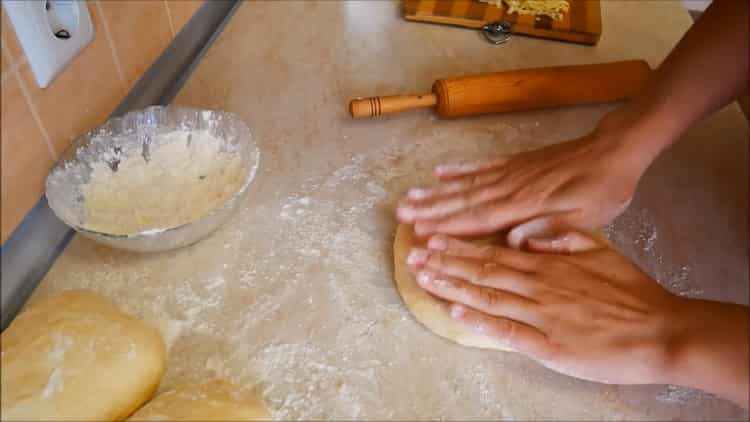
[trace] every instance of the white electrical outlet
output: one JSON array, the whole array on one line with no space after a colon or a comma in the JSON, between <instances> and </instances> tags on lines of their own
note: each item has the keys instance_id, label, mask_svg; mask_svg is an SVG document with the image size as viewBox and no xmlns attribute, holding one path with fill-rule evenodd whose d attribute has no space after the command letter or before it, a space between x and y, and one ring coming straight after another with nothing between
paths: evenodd
<instances>
[{"instance_id":1,"label":"white electrical outlet","mask_svg":"<svg viewBox=\"0 0 750 422\"><path fill-rule=\"evenodd\" d=\"M39 87L46 88L51 82L93 38L94 34L91 18L85 1L73 0L51 0L9 1L3 0L2 3L13 26Z\"/></svg>"}]
</instances>

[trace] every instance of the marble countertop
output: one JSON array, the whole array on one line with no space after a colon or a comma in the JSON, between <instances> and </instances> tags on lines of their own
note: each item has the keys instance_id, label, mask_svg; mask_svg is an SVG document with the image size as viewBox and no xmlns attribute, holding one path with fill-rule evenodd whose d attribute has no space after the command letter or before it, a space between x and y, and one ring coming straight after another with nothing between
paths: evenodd
<instances>
[{"instance_id":1,"label":"marble countertop","mask_svg":"<svg viewBox=\"0 0 750 422\"><path fill-rule=\"evenodd\" d=\"M550 371L519 355L463 348L432 335L410 317L392 283L392 247L395 203L407 187L427 181L431 167L440 162L477 158L542 146L586 134L613 104L442 120L426 109L373 120L353 121L347 114L348 99L358 96L427 92L436 78L525 67L578 64L641 58L656 67L691 24L691 19L679 2L602 1L603 35L596 47L519 37L500 47L491 46L473 30L403 21L398 2L384 1L244 2L183 88L174 103L237 113L248 123L261 150L261 166L245 205L220 231L196 245L170 253L141 255L111 250L76 235L34 293L31 302L65 289L91 288L113 299L119 306L159 327L170 347L168 367L161 388L218 376L259 392L276 419L598 419L747 418L747 413L724 401L698 391L672 386L611 386L576 380ZM678 294L748 303L748 124L735 103L700 123L649 169L630 208L606 230L613 245Z\"/></svg>"}]
</instances>

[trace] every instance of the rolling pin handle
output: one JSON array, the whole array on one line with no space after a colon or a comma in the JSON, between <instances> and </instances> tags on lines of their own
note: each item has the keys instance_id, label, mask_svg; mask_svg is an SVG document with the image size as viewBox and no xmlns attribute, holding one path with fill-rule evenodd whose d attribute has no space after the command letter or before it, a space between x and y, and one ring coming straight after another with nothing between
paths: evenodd
<instances>
[{"instance_id":1,"label":"rolling pin handle","mask_svg":"<svg viewBox=\"0 0 750 422\"><path fill-rule=\"evenodd\" d=\"M433 94L424 94L422 95L411 95L395 96L371 97L365 98L359 97L351 101L349 107L350 114L354 118L369 118L387 114L391 114L413 109L427 107L431 107L437 105L437 97Z\"/></svg>"}]
</instances>

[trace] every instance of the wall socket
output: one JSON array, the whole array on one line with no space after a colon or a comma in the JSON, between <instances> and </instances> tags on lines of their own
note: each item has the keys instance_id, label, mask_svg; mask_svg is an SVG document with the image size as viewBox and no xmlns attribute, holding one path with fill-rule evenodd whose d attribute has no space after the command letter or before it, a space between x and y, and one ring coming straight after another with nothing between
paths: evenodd
<instances>
[{"instance_id":1,"label":"wall socket","mask_svg":"<svg viewBox=\"0 0 750 422\"><path fill-rule=\"evenodd\" d=\"M90 43L94 35L93 26L86 2L81 0L53 0L13 1L3 0L2 3L12 24L38 85L45 89L63 69L77 56L82 49Z\"/></svg>"}]
</instances>

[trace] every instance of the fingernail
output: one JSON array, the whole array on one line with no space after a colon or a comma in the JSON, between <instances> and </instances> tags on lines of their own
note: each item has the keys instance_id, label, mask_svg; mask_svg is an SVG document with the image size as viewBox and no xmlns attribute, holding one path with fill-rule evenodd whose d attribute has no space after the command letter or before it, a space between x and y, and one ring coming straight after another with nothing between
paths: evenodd
<instances>
[{"instance_id":1,"label":"fingernail","mask_svg":"<svg viewBox=\"0 0 750 422\"><path fill-rule=\"evenodd\" d=\"M408 191L407 195L409 199L416 200L422 200L427 198L430 196L430 192L428 189L420 188L413 188Z\"/></svg>"},{"instance_id":2,"label":"fingernail","mask_svg":"<svg viewBox=\"0 0 750 422\"><path fill-rule=\"evenodd\" d=\"M411 206L402 204L398 206L397 212L398 216L403 220L410 222L414 220L415 216L415 210Z\"/></svg>"},{"instance_id":3,"label":"fingernail","mask_svg":"<svg viewBox=\"0 0 750 422\"><path fill-rule=\"evenodd\" d=\"M447 249L447 239L442 235L435 235L430 238L428 242L428 249L438 250L442 251Z\"/></svg>"},{"instance_id":4,"label":"fingernail","mask_svg":"<svg viewBox=\"0 0 750 422\"><path fill-rule=\"evenodd\" d=\"M432 272L428 271L420 271L417 275L417 281L419 285L424 286L428 285L433 279L434 278L434 274Z\"/></svg>"},{"instance_id":5,"label":"fingernail","mask_svg":"<svg viewBox=\"0 0 750 422\"><path fill-rule=\"evenodd\" d=\"M412 265L417 265L422 264L426 262L429 256L429 252L426 250L418 248L413 248L410 252L407 258L407 264Z\"/></svg>"},{"instance_id":6,"label":"fingernail","mask_svg":"<svg viewBox=\"0 0 750 422\"><path fill-rule=\"evenodd\" d=\"M454 164L443 164L445 165L440 165L435 168L435 172L439 174L441 174L453 172L460 170L460 165Z\"/></svg>"},{"instance_id":7,"label":"fingernail","mask_svg":"<svg viewBox=\"0 0 750 422\"><path fill-rule=\"evenodd\" d=\"M476 164L472 162L463 162L461 163L454 163L437 166L435 170L439 174L443 173L460 172L472 171L476 169Z\"/></svg>"},{"instance_id":8,"label":"fingernail","mask_svg":"<svg viewBox=\"0 0 750 422\"><path fill-rule=\"evenodd\" d=\"M464 316L466 312L465 306L457 304L452 304L450 313L452 318L460 318Z\"/></svg>"}]
</instances>

